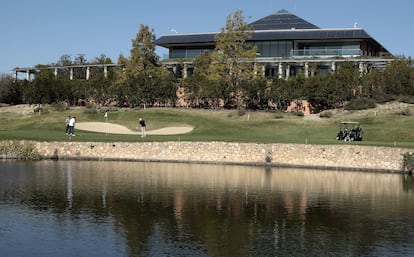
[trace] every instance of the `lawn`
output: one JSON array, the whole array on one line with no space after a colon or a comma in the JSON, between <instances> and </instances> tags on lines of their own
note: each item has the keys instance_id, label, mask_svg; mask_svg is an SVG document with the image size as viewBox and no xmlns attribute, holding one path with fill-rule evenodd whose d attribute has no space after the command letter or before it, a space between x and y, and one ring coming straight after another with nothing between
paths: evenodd
<instances>
[{"instance_id":1,"label":"lawn","mask_svg":"<svg viewBox=\"0 0 414 257\"><path fill-rule=\"evenodd\" d=\"M99 133L78 130L73 141L99 141L104 142L127 141L218 141L241 142L278 143L340 144L356 144L367 145L396 146L414 148L414 116L408 115L400 115L388 112L380 113L369 111L365 113L349 113L345 115L333 114L331 118L306 119L292 114L255 111L241 112L237 110L212 110L165 108L149 108L140 110L128 109L119 109L109 112L108 121L126 126L133 130L137 130L138 118L143 117L146 121L148 130L171 126L191 126L195 129L188 134L159 136L148 136L145 140L135 135L122 135ZM76 107L68 110L58 111L49 108L41 114L37 113L21 114L14 112L0 112L0 117L2 121L0 125L0 140L15 140L56 141L67 141L69 137L65 136L65 118L69 115L76 116L77 122L104 121L103 112L89 109ZM364 140L360 142L340 142L335 139L339 129L340 121L345 119L360 122L364 132Z\"/></svg>"}]
</instances>

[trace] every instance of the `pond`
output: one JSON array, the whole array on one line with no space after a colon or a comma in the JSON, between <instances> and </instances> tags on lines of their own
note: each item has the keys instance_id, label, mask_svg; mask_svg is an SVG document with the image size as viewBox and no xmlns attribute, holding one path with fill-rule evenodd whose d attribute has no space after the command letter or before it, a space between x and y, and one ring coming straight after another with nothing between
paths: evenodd
<instances>
[{"instance_id":1,"label":"pond","mask_svg":"<svg viewBox=\"0 0 414 257\"><path fill-rule=\"evenodd\" d=\"M210 256L414 256L414 181L412 177L394 174L240 166L142 162L50 161L28 162L0 162L0 256Z\"/></svg>"}]
</instances>

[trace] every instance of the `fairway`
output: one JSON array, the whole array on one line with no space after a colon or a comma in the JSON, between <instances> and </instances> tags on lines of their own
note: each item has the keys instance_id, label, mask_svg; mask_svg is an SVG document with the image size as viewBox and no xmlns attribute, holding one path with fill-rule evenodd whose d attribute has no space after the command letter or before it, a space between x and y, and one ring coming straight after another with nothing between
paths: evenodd
<instances>
[{"instance_id":1,"label":"fairway","mask_svg":"<svg viewBox=\"0 0 414 257\"><path fill-rule=\"evenodd\" d=\"M24 105L20 106L0 107L0 140L62 141L67 141L64 120L68 115L75 116L79 126L76 130L76 136L71 140L80 141L113 142L154 141L214 141L237 142L278 143L318 144L350 144L406 147L414 148L414 135L413 131L414 117L407 114L414 113L414 105L395 102L380 105L375 109L359 111L331 110L331 118L320 118L318 114L300 116L288 113L258 111L220 110L188 109L182 108L114 109L109 112L107 122L113 126L123 129L124 133L105 131L103 110L77 107L58 112L51 107L46 107L42 113L33 113L33 106ZM344 120L360 122L364 132L364 139L360 142L345 142L336 140L340 122ZM143 139L139 138L138 121L142 117L147 123L148 138ZM100 130L82 128L82 124L97 124L101 124ZM183 131L170 132L167 128L183 129ZM405 115L401 115L401 110L408 110Z\"/></svg>"}]
</instances>

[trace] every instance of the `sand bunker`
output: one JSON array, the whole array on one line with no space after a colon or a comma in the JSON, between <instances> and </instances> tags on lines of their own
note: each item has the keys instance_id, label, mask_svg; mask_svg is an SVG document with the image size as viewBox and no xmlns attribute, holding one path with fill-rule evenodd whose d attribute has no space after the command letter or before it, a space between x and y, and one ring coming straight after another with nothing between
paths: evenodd
<instances>
[{"instance_id":1,"label":"sand bunker","mask_svg":"<svg viewBox=\"0 0 414 257\"><path fill-rule=\"evenodd\" d=\"M96 132L102 133L119 134L124 134L139 135L140 131L136 130L136 131L130 129L124 126L118 124L101 122L81 122L76 124L75 129L80 130ZM155 130L147 130L146 133L148 135L173 135L189 133L193 130L193 127L185 126L181 127L168 127Z\"/></svg>"}]
</instances>

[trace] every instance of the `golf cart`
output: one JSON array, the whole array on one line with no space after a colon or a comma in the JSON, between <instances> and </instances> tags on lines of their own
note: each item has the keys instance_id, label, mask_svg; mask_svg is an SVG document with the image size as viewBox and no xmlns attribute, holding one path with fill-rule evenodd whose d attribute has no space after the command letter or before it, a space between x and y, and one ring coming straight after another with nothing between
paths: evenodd
<instances>
[{"instance_id":1,"label":"golf cart","mask_svg":"<svg viewBox=\"0 0 414 257\"><path fill-rule=\"evenodd\" d=\"M345 141L362 141L363 136L363 132L359 122L353 122L347 121L345 122L341 122L340 126L340 130L337 135L336 139L338 140Z\"/></svg>"}]
</instances>

